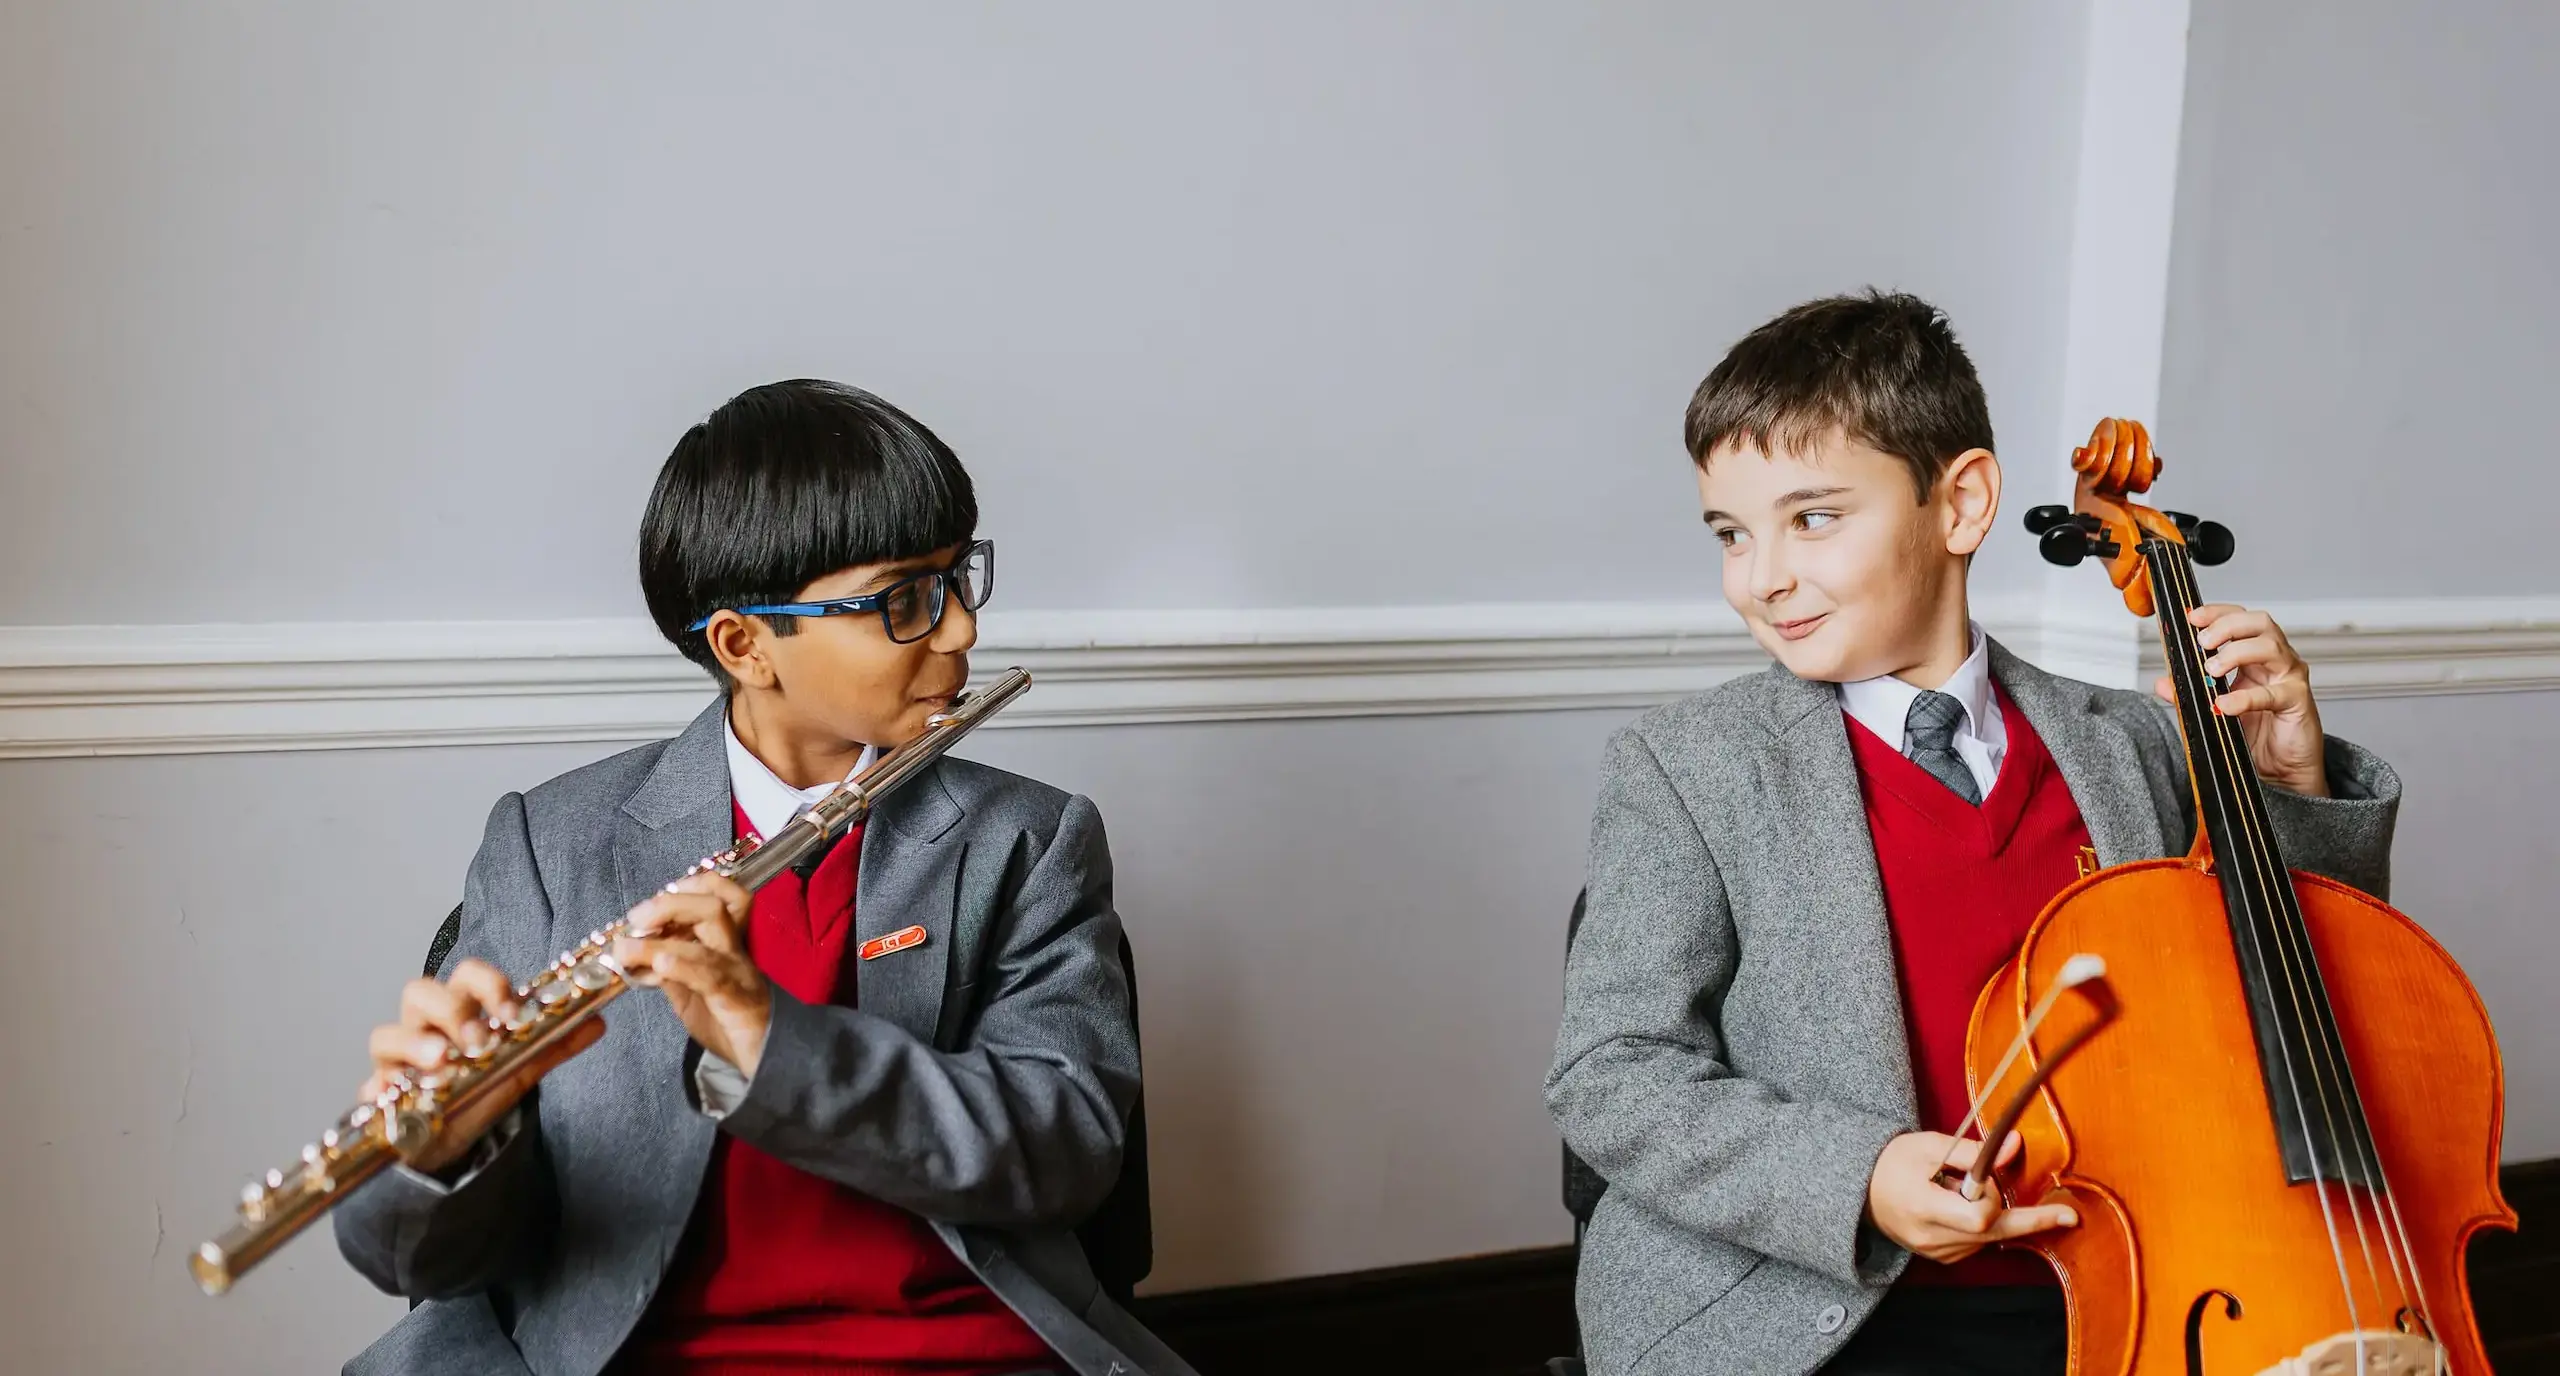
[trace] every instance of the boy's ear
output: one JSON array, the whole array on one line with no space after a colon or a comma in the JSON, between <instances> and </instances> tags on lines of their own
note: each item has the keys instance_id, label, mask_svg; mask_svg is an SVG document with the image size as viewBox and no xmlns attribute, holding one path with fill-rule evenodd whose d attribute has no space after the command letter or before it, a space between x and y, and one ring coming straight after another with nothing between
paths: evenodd
<instances>
[{"instance_id":1,"label":"boy's ear","mask_svg":"<svg viewBox=\"0 0 2560 1376\"><path fill-rule=\"evenodd\" d=\"M777 680L777 675L766 652L770 631L760 623L724 608L715 614L703 631L709 649L733 683L741 687L772 688Z\"/></svg>"},{"instance_id":2,"label":"boy's ear","mask_svg":"<svg viewBox=\"0 0 2560 1376\"><path fill-rule=\"evenodd\" d=\"M1952 459L1942 473L1939 484L1946 524L1946 549L1952 554L1969 558L1988 537L1997 519L2002 477L1997 459L1989 449L1973 448Z\"/></svg>"}]
</instances>

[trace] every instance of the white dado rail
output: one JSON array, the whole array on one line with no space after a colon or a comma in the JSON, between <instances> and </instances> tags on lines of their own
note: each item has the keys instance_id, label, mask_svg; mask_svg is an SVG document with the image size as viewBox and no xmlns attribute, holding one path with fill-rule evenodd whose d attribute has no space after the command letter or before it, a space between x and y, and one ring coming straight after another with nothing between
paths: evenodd
<instances>
[{"instance_id":1,"label":"white dado rail","mask_svg":"<svg viewBox=\"0 0 2560 1376\"><path fill-rule=\"evenodd\" d=\"M675 731L705 702L709 682L637 619L543 621L0 628L0 759L646 739ZM1667 700L1761 666L1766 660L1722 605L1614 603L1208 611L990 612L975 659L981 668L1021 663L1040 687L993 724L1002 728L1639 707ZM2277 607L2329 698L2560 689L2560 597L2301 603ZM1989 631L2020 652L2062 671L2125 682L2147 632L2122 612L2049 614L2036 602L2010 599L1981 607Z\"/></svg>"}]
</instances>

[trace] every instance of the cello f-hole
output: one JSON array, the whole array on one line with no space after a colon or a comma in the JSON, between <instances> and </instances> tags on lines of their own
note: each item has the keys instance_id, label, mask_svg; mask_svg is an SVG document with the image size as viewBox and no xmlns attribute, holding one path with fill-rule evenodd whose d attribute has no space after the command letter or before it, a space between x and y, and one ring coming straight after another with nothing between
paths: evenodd
<instances>
[{"instance_id":1,"label":"cello f-hole","mask_svg":"<svg viewBox=\"0 0 2560 1376\"><path fill-rule=\"evenodd\" d=\"M2185 1326L2186 1376L2204 1376L2201 1332L2209 1303L2217 1297L2223 1301L2224 1318L2237 1321L2243 1314L2243 1306L2236 1296L2219 1289L2208 1289L2197 1296L2190 1306Z\"/></svg>"}]
</instances>

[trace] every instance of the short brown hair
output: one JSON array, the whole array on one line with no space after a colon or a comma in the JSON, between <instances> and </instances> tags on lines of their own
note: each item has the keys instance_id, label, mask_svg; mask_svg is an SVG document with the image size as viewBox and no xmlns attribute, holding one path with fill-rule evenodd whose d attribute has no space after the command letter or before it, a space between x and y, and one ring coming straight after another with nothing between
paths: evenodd
<instances>
[{"instance_id":1,"label":"short brown hair","mask_svg":"<svg viewBox=\"0 0 2560 1376\"><path fill-rule=\"evenodd\" d=\"M1946 465L1963 452L1994 447L1987 403L1976 372L1942 311L1913 295L1870 290L1798 304L1744 336L1700 384L1685 415L1684 438L1694 462L1703 469L1718 446L1744 441L1763 451L1807 448L1838 427L1854 440L1907 461L1923 502Z\"/></svg>"}]
</instances>

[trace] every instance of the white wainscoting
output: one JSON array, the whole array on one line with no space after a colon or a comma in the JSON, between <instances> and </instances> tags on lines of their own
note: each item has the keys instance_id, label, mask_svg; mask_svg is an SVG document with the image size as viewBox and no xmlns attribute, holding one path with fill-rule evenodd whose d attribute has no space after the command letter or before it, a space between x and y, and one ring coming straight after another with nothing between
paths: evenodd
<instances>
[{"instance_id":1,"label":"white wainscoting","mask_svg":"<svg viewBox=\"0 0 2560 1376\"><path fill-rule=\"evenodd\" d=\"M541 621L0 628L0 759L646 739L676 730L704 704L709 684L638 619ZM1634 707L1658 703L1762 666L1766 658L1721 604L1603 603L1210 611L990 612L976 659L981 669L1020 663L1040 686L993 724L1000 728ZM2311 664L2322 695L2337 698L2560 689L2560 597L2298 603L2274 608ZM2145 635L2133 618L2051 613L2018 598L1979 607L1985 626L2018 651L2059 671L2124 683Z\"/></svg>"}]
</instances>

